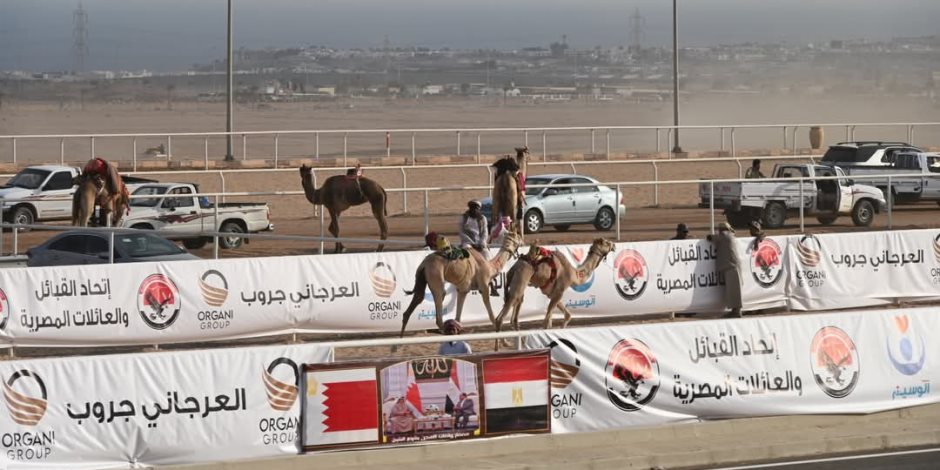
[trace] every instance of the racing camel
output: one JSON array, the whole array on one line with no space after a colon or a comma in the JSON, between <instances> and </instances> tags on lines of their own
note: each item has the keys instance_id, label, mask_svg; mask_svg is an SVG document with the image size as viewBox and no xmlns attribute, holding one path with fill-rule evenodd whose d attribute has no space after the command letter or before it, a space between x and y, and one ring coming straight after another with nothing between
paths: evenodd
<instances>
[{"instance_id":1,"label":"racing camel","mask_svg":"<svg viewBox=\"0 0 940 470\"><path fill-rule=\"evenodd\" d=\"M500 331L505 315L512 309L511 325L518 331L518 316L527 286L537 287L550 299L543 325L545 329L551 328L551 312L556 308L564 314L563 329L570 322L571 314L561 301L566 290L570 287L584 283L607 255L615 250L615 244L611 241L601 238L594 240L584 261L577 267L572 266L566 258L556 251L551 251L533 246L530 253L516 261L507 274L504 305L494 324L496 331Z\"/></svg>"},{"instance_id":2,"label":"racing camel","mask_svg":"<svg viewBox=\"0 0 940 470\"><path fill-rule=\"evenodd\" d=\"M522 206L524 202L524 183L526 171L526 163L528 152L528 147L515 148L516 154L515 158L507 156L490 165L496 169L492 199L492 216L494 221L503 216L509 216L514 222L513 226L516 233L521 233L521 229L518 223Z\"/></svg>"},{"instance_id":3,"label":"racing camel","mask_svg":"<svg viewBox=\"0 0 940 470\"><path fill-rule=\"evenodd\" d=\"M490 260L484 259L483 254L475 249L467 249L467 257L450 259L438 250L426 256L417 269L411 303L403 314L401 336L403 335L411 314L424 299L426 288L430 288L435 305L436 321L439 328L443 328L443 308L445 282L449 282L455 286L457 292L456 313L456 321L460 321L463 305L467 294L473 289L479 291L491 322L495 321L490 302L490 281L498 275L510 258L514 257L520 242L519 236L511 232L506 235L501 247L495 257Z\"/></svg>"},{"instance_id":4,"label":"racing camel","mask_svg":"<svg viewBox=\"0 0 940 470\"><path fill-rule=\"evenodd\" d=\"M329 227L329 231L335 238L339 238L339 217L341 213L351 207L368 203L371 207L372 213L378 223L382 240L387 239L388 227L386 218L387 214L387 195L385 189L375 181L360 175L358 170L349 172L345 175L339 175L328 177L320 188L315 188L312 179L312 168L302 165L300 169L301 180L306 199L313 205L323 205L329 213L331 220ZM334 253L340 253L344 251L343 243L337 241ZM379 244L377 251L383 251L385 244Z\"/></svg>"},{"instance_id":5,"label":"racing camel","mask_svg":"<svg viewBox=\"0 0 940 470\"><path fill-rule=\"evenodd\" d=\"M73 184L79 186L73 196L72 207L72 226L87 227L94 212L96 204L100 207L98 219L94 222L100 226L108 226L115 227L119 225L129 205L129 197L125 190L119 191L115 194L110 193L101 179L92 174L84 173L73 178Z\"/></svg>"}]
</instances>

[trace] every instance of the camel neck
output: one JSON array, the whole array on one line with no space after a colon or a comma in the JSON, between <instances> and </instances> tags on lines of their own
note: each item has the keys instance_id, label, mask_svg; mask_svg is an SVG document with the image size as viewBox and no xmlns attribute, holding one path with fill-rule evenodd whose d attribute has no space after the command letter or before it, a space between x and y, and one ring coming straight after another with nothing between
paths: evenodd
<instances>
[{"instance_id":1,"label":"camel neck","mask_svg":"<svg viewBox=\"0 0 940 470\"><path fill-rule=\"evenodd\" d=\"M585 259L584 262L579 265L576 270L579 274L579 279L586 279L588 275L594 271L598 266L602 257L592 249L589 254Z\"/></svg>"},{"instance_id":2,"label":"camel neck","mask_svg":"<svg viewBox=\"0 0 940 470\"><path fill-rule=\"evenodd\" d=\"M305 196L308 201L313 204L319 204L320 197L319 190L315 188L312 182L312 179L309 175L302 178L302 185L304 190Z\"/></svg>"},{"instance_id":3,"label":"camel neck","mask_svg":"<svg viewBox=\"0 0 940 470\"><path fill-rule=\"evenodd\" d=\"M506 262L511 258L512 252L507 246L502 246L494 258L490 260L491 264L496 271L501 271Z\"/></svg>"}]
</instances>

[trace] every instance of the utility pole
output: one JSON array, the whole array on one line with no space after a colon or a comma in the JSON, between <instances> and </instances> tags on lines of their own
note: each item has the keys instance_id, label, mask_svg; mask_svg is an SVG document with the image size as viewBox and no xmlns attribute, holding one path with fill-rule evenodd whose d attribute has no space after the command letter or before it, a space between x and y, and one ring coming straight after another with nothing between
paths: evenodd
<instances>
[{"instance_id":1,"label":"utility pole","mask_svg":"<svg viewBox=\"0 0 940 470\"><path fill-rule=\"evenodd\" d=\"M227 17L227 53L226 57L227 69L227 82L226 91L227 95L226 118L226 148L225 161L234 161L233 148L233 137L231 133L233 130L233 66L233 23L232 0L228 0Z\"/></svg>"},{"instance_id":2,"label":"utility pole","mask_svg":"<svg viewBox=\"0 0 940 470\"><path fill-rule=\"evenodd\" d=\"M645 25L645 20L637 7L634 14L629 17L630 18L632 46L635 52L639 52L641 49L641 42Z\"/></svg>"},{"instance_id":3,"label":"utility pole","mask_svg":"<svg viewBox=\"0 0 940 470\"><path fill-rule=\"evenodd\" d=\"M73 50L75 57L75 75L82 75L85 71L85 59L88 54L87 35L87 29L88 13L83 9L83 5L80 1L78 7L73 13Z\"/></svg>"},{"instance_id":4,"label":"utility pole","mask_svg":"<svg viewBox=\"0 0 940 470\"><path fill-rule=\"evenodd\" d=\"M677 0L673 0L673 66L674 70L673 85L674 117L674 146L671 153L675 154L682 153L679 137L679 110L678 69L679 65L678 58L678 29Z\"/></svg>"}]
</instances>

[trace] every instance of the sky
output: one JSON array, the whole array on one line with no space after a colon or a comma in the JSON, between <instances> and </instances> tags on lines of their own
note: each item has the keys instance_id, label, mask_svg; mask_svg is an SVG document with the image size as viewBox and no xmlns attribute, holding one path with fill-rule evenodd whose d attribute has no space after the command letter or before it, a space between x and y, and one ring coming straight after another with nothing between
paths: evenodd
<instances>
[{"instance_id":1,"label":"sky","mask_svg":"<svg viewBox=\"0 0 940 470\"><path fill-rule=\"evenodd\" d=\"M638 10L644 19L643 45L660 46L670 45L672 2L665 0L421 0L233 0L235 47L258 48L321 45L343 48L380 47L387 34L391 45L445 47L464 49L488 48L507 49L547 45L565 34L573 48L627 45L631 40L629 17ZM678 0L681 46L703 46L749 42L784 42L802 44L840 39L882 39L940 34L940 0ZM88 69L175 71L189 69L192 63L206 63L225 56L226 0L82 0L87 15ZM0 5L0 70L68 70L74 68L73 41L73 16L78 0L1 0Z\"/></svg>"}]
</instances>

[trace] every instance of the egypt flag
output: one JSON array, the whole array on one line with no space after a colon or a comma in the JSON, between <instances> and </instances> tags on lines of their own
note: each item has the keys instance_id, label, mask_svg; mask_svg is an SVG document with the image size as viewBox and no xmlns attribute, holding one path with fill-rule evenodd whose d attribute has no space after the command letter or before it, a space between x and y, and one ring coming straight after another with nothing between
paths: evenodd
<instances>
[{"instance_id":1,"label":"egypt flag","mask_svg":"<svg viewBox=\"0 0 940 470\"><path fill-rule=\"evenodd\" d=\"M305 446L322 446L355 443L378 442L379 414L378 407L376 371L374 367L368 368L317 370L307 373L307 409L305 415Z\"/></svg>"},{"instance_id":2,"label":"egypt flag","mask_svg":"<svg viewBox=\"0 0 940 470\"><path fill-rule=\"evenodd\" d=\"M520 356L495 359L484 359L483 364L483 372L485 415L485 429L487 434L498 433L548 431L550 425L549 388L549 356L543 353L538 355Z\"/></svg>"}]
</instances>

